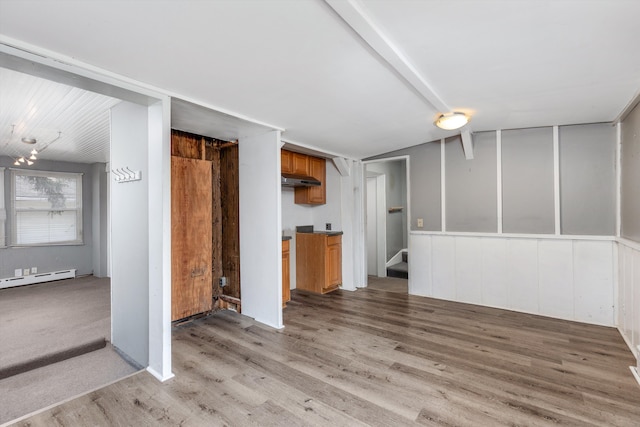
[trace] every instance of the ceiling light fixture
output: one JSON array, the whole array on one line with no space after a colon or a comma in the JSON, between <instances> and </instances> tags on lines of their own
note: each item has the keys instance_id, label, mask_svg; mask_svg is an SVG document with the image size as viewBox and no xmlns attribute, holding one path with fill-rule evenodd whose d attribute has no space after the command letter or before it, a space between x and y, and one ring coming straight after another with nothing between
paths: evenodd
<instances>
[{"instance_id":1,"label":"ceiling light fixture","mask_svg":"<svg viewBox=\"0 0 640 427\"><path fill-rule=\"evenodd\" d=\"M442 129L447 130L454 130L462 127L470 121L470 117L466 114L462 112L448 112L450 113L440 114L434 123L434 125Z\"/></svg>"},{"instance_id":2,"label":"ceiling light fixture","mask_svg":"<svg viewBox=\"0 0 640 427\"><path fill-rule=\"evenodd\" d=\"M23 143L32 145L37 143L37 139L32 137L25 137L21 138L21 140Z\"/></svg>"}]
</instances>

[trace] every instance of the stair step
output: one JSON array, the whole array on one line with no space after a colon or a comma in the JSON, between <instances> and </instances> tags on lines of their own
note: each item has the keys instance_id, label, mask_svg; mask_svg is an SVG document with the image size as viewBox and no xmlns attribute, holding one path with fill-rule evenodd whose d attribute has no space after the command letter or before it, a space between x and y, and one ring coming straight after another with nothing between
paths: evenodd
<instances>
[{"instance_id":1,"label":"stair step","mask_svg":"<svg viewBox=\"0 0 640 427\"><path fill-rule=\"evenodd\" d=\"M391 266L387 267L387 276L390 277L403 278L408 279L408 264L405 262L400 262L402 263L395 264Z\"/></svg>"},{"instance_id":2,"label":"stair step","mask_svg":"<svg viewBox=\"0 0 640 427\"><path fill-rule=\"evenodd\" d=\"M102 338L89 342L67 349L45 355L29 360L5 367L0 369L0 380L7 378L49 365L56 363L82 355L104 348L106 345L106 341L103 337Z\"/></svg>"},{"instance_id":3,"label":"stair step","mask_svg":"<svg viewBox=\"0 0 640 427\"><path fill-rule=\"evenodd\" d=\"M407 251L403 251L402 254L402 261L406 263L408 262L408 253Z\"/></svg>"}]
</instances>

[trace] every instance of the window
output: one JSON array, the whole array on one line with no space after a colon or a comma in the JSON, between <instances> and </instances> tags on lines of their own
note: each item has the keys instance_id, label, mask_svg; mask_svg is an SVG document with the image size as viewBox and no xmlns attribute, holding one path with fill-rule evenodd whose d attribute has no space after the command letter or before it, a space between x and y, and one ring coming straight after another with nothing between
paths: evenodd
<instances>
[{"instance_id":1,"label":"window","mask_svg":"<svg viewBox=\"0 0 640 427\"><path fill-rule=\"evenodd\" d=\"M37 245L82 244L82 174L38 171L13 170L11 186L12 190L12 211L11 236L13 245Z\"/></svg>"}]
</instances>

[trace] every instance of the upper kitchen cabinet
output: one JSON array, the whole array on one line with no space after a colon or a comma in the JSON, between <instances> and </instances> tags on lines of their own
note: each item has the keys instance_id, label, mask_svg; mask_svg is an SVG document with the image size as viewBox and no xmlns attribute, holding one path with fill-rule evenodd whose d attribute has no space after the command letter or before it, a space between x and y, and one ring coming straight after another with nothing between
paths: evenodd
<instances>
[{"instance_id":1,"label":"upper kitchen cabinet","mask_svg":"<svg viewBox=\"0 0 640 427\"><path fill-rule=\"evenodd\" d=\"M299 187L295 188L295 197L294 202L297 204L321 205L326 203L326 159L308 156L309 170L308 175L320 181L322 184L316 187Z\"/></svg>"},{"instance_id":2,"label":"upper kitchen cabinet","mask_svg":"<svg viewBox=\"0 0 640 427\"><path fill-rule=\"evenodd\" d=\"M319 205L326 204L326 161L325 159L285 150L281 150L281 172L291 174L303 176L310 176L321 182L321 185L316 187L296 187L295 192L294 203L298 204L315 205Z\"/></svg>"}]
</instances>

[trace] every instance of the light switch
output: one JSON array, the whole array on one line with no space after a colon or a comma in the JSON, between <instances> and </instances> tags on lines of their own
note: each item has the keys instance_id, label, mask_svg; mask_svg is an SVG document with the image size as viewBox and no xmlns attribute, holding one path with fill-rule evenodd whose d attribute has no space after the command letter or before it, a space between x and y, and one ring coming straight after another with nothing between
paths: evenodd
<instances>
[{"instance_id":1,"label":"light switch","mask_svg":"<svg viewBox=\"0 0 640 427\"><path fill-rule=\"evenodd\" d=\"M422 228L424 227L423 218L417 218L417 226L418 228Z\"/></svg>"}]
</instances>

